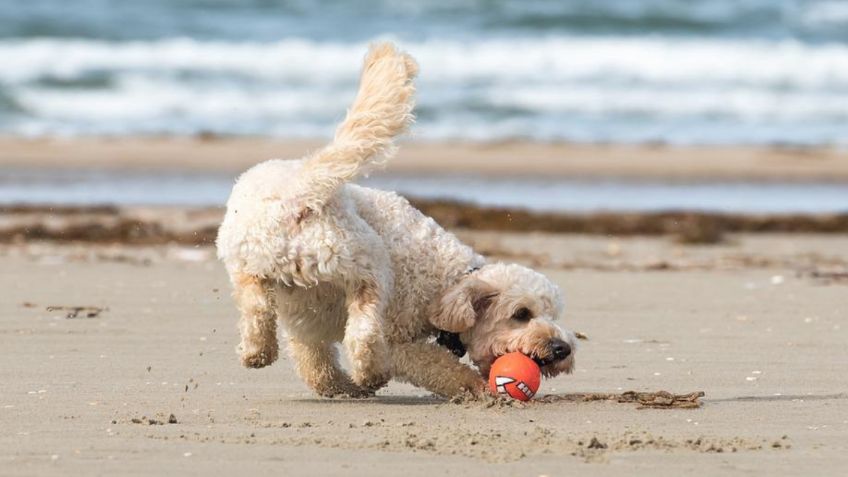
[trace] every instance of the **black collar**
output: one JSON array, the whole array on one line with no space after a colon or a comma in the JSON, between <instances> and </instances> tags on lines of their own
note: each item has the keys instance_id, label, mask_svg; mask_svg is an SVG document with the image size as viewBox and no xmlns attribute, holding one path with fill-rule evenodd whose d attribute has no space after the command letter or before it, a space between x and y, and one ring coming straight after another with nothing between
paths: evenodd
<instances>
[{"instance_id":1,"label":"black collar","mask_svg":"<svg viewBox=\"0 0 848 477\"><path fill-rule=\"evenodd\" d=\"M436 343L448 349L452 353L459 358L463 357L466 353L466 347L461 341L458 333L439 330L438 331ZM481 269L480 265L468 269L465 273L465 275L469 275Z\"/></svg>"},{"instance_id":2,"label":"black collar","mask_svg":"<svg viewBox=\"0 0 848 477\"><path fill-rule=\"evenodd\" d=\"M447 348L452 353L459 358L463 357L466 353L465 345L461 341L458 333L450 332L442 330L438 330L438 333L436 343Z\"/></svg>"}]
</instances>

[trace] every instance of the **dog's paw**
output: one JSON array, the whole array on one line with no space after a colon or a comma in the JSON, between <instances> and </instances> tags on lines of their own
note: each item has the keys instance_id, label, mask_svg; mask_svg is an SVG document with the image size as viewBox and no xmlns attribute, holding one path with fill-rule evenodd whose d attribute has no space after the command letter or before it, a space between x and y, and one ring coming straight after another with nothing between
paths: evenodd
<instances>
[{"instance_id":1,"label":"dog's paw","mask_svg":"<svg viewBox=\"0 0 848 477\"><path fill-rule=\"evenodd\" d=\"M370 353L362 353L357 356L360 359L352 359L352 366L351 377L354 384L358 387L369 390L375 391L383 387L388 383L392 376L392 371L389 365L388 353L384 346L373 348Z\"/></svg>"},{"instance_id":2,"label":"dog's paw","mask_svg":"<svg viewBox=\"0 0 848 477\"><path fill-rule=\"evenodd\" d=\"M493 397L489 390L487 383L477 374L468 373L464 378L457 382L457 387L445 396L453 402L484 401Z\"/></svg>"},{"instance_id":3,"label":"dog's paw","mask_svg":"<svg viewBox=\"0 0 848 477\"><path fill-rule=\"evenodd\" d=\"M278 351L274 348L265 349L241 350L240 357L242 365L248 368L262 368L272 364L278 359Z\"/></svg>"},{"instance_id":4,"label":"dog's paw","mask_svg":"<svg viewBox=\"0 0 848 477\"><path fill-rule=\"evenodd\" d=\"M486 399L492 397L492 395L486 382L486 381L480 378L470 380L464 387L465 394L470 396L476 399Z\"/></svg>"},{"instance_id":5,"label":"dog's paw","mask_svg":"<svg viewBox=\"0 0 848 477\"><path fill-rule=\"evenodd\" d=\"M379 373L358 373L354 372L352 378L353 381L356 386L361 389L373 393L387 385L392 375L387 371Z\"/></svg>"}]
</instances>

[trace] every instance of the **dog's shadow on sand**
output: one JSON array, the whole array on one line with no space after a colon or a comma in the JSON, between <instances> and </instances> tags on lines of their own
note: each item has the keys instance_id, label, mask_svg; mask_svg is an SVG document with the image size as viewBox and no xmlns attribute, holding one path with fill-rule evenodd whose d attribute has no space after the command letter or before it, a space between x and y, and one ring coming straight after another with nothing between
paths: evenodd
<instances>
[{"instance_id":1,"label":"dog's shadow on sand","mask_svg":"<svg viewBox=\"0 0 848 477\"><path fill-rule=\"evenodd\" d=\"M521 402L503 397L492 397L481 400L444 399L437 396L379 395L361 399L351 398L309 398L297 399L298 402L322 405L335 404L368 403L393 406L428 406L451 403L479 404L483 407L518 407L599 401L636 404L640 408L690 409L702 407L701 399L705 394L702 390L686 394L674 394L666 391L648 392L629 391L622 393L586 393L552 394L540 396L528 402Z\"/></svg>"},{"instance_id":2,"label":"dog's shadow on sand","mask_svg":"<svg viewBox=\"0 0 848 477\"><path fill-rule=\"evenodd\" d=\"M391 406L430 406L448 404L477 404L481 407L530 407L570 403L580 403L596 401L636 404L638 409L650 408L655 409L689 409L700 408L703 404L701 398L705 396L702 390L686 394L673 394L665 391L651 392L641 392L629 391L624 393L578 393L541 395L528 402L521 402L501 397L493 397L481 400L452 400L432 395L427 396L397 395L381 395L364 398L339 397L335 398L320 398L314 397L293 399L293 401L306 404L327 405L371 404ZM714 404L729 402L762 402L779 401L848 399L848 392L823 395L810 395L741 396L713 399L707 401Z\"/></svg>"},{"instance_id":3,"label":"dog's shadow on sand","mask_svg":"<svg viewBox=\"0 0 848 477\"><path fill-rule=\"evenodd\" d=\"M366 398L351 398L347 397L327 398L307 398L295 399L296 402L321 405L333 405L359 403L364 404L374 404L396 406L429 406L448 403L448 399L441 398L437 396L420 396L398 395L379 395Z\"/></svg>"}]
</instances>

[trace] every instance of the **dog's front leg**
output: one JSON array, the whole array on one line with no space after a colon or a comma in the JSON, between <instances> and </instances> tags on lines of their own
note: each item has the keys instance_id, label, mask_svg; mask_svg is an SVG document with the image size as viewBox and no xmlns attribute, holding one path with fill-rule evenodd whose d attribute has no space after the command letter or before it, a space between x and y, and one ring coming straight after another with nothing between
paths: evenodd
<instances>
[{"instance_id":1,"label":"dog's front leg","mask_svg":"<svg viewBox=\"0 0 848 477\"><path fill-rule=\"evenodd\" d=\"M236 273L231 276L234 288L234 295L241 314L239 325L241 340L238 350L243 365L252 368L260 368L272 364L278 358L278 347L276 321L277 316L273 296L273 284L261 278L246 274Z\"/></svg>"},{"instance_id":2,"label":"dog's front leg","mask_svg":"<svg viewBox=\"0 0 848 477\"><path fill-rule=\"evenodd\" d=\"M392 360L395 377L442 396L450 398L468 395L477 398L485 396L487 392L486 382L477 371L459 361L456 356L446 349L433 343L415 342L393 345L392 350Z\"/></svg>"}]
</instances>

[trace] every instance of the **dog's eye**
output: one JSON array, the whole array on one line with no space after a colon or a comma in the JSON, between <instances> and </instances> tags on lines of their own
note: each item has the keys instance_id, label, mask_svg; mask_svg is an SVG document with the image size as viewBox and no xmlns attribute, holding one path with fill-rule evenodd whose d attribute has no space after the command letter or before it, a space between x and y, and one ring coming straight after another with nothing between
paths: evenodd
<instances>
[{"instance_id":1,"label":"dog's eye","mask_svg":"<svg viewBox=\"0 0 848 477\"><path fill-rule=\"evenodd\" d=\"M515 312L512 316L512 319L518 321L523 322L527 322L532 318L532 314L530 310L526 307L522 307Z\"/></svg>"}]
</instances>

